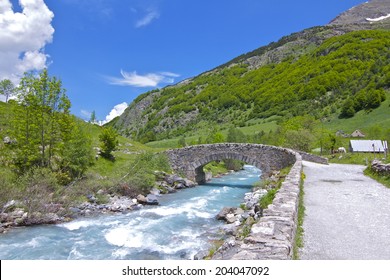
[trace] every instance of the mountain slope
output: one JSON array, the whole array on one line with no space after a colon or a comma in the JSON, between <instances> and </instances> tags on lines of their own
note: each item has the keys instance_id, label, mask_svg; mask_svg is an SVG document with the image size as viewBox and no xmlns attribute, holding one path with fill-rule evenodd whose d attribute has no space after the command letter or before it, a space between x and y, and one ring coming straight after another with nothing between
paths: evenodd
<instances>
[{"instance_id":1,"label":"mountain slope","mask_svg":"<svg viewBox=\"0 0 390 280\"><path fill-rule=\"evenodd\" d=\"M263 119L273 116L287 117L305 114L311 114L318 118L322 118L332 113L343 112L346 100L351 101L354 111L367 110L378 107L385 97L390 85L389 68L390 63L389 48L390 44L389 17L379 21L361 21L366 17L384 16L387 12L373 13L374 7L383 9L383 0L373 0L370 5L364 4L342 14L327 26L311 28L282 38L277 42L240 56L210 71L172 86L146 93L138 97L127 109L123 115L112 124L123 134L144 142L169 138L200 130L213 125L223 129L232 124L238 126L252 119Z\"/></svg>"}]
</instances>

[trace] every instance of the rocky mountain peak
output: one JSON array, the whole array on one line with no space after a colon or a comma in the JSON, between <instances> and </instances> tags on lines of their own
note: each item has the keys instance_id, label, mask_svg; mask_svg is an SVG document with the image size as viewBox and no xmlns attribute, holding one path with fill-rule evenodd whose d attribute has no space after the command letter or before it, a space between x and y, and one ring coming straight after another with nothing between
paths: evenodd
<instances>
[{"instance_id":1,"label":"rocky mountain peak","mask_svg":"<svg viewBox=\"0 0 390 280\"><path fill-rule=\"evenodd\" d=\"M329 25L337 25L360 24L364 24L385 21L390 21L390 0L371 0L364 3L354 7L341 14L329 23Z\"/></svg>"}]
</instances>

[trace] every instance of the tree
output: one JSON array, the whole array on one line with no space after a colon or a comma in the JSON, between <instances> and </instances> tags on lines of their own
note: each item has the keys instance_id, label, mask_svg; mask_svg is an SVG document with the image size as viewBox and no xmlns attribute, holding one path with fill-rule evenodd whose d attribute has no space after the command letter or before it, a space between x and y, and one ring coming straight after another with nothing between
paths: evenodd
<instances>
[{"instance_id":1,"label":"tree","mask_svg":"<svg viewBox=\"0 0 390 280\"><path fill-rule=\"evenodd\" d=\"M5 96L6 100L4 101L7 103L9 99L13 94L15 89L13 84L10 80L6 79L5 79L1 81L0 82L0 94Z\"/></svg>"},{"instance_id":2,"label":"tree","mask_svg":"<svg viewBox=\"0 0 390 280\"><path fill-rule=\"evenodd\" d=\"M286 137L285 142L285 146L299 151L310 152L311 148L311 146L314 140L314 136L311 133L311 132L305 129L301 129L297 131L295 130L290 130L286 132L285 137Z\"/></svg>"},{"instance_id":3,"label":"tree","mask_svg":"<svg viewBox=\"0 0 390 280\"><path fill-rule=\"evenodd\" d=\"M70 114L70 102L65 93L61 81L54 77L49 77L46 69L34 77L33 73L26 73L22 79L16 91L18 95L18 101L20 105L15 107L13 127L14 136L17 141L17 147L15 163L19 170L23 172L34 166L52 168L52 164L56 157L60 155L65 143L69 140L71 129L74 124Z\"/></svg>"},{"instance_id":4,"label":"tree","mask_svg":"<svg viewBox=\"0 0 390 280\"><path fill-rule=\"evenodd\" d=\"M354 103L352 99L350 98L348 98L344 103L341 109L340 119L341 118L350 118L354 116L355 114Z\"/></svg>"},{"instance_id":5,"label":"tree","mask_svg":"<svg viewBox=\"0 0 390 280\"><path fill-rule=\"evenodd\" d=\"M99 136L99 139L101 143L100 147L101 149L101 155L105 158L110 159L114 159L113 155L111 153L117 148L118 144L118 138L117 140L118 135L116 131L111 127L106 127L108 128L103 128L103 130Z\"/></svg>"},{"instance_id":6,"label":"tree","mask_svg":"<svg viewBox=\"0 0 390 280\"><path fill-rule=\"evenodd\" d=\"M90 121L89 122L93 124L96 123L97 119L96 121L96 115L95 111L92 111L90 118Z\"/></svg>"},{"instance_id":7,"label":"tree","mask_svg":"<svg viewBox=\"0 0 390 280\"><path fill-rule=\"evenodd\" d=\"M178 140L178 146L181 147L186 147L187 146L185 137L184 136L182 137Z\"/></svg>"},{"instance_id":8,"label":"tree","mask_svg":"<svg viewBox=\"0 0 390 280\"><path fill-rule=\"evenodd\" d=\"M64 145L61 155L61 160L59 164L61 176L58 176L62 179L63 183L67 183L73 178L78 178L82 176L89 166L93 165L94 157L93 152L92 143L91 139L87 137L87 132L86 134L85 128L80 125L74 125L71 132L69 139Z\"/></svg>"},{"instance_id":9,"label":"tree","mask_svg":"<svg viewBox=\"0 0 390 280\"><path fill-rule=\"evenodd\" d=\"M244 133L238 129L233 127L231 127L228 131L227 137L226 141L230 143L245 143L247 139Z\"/></svg>"}]
</instances>

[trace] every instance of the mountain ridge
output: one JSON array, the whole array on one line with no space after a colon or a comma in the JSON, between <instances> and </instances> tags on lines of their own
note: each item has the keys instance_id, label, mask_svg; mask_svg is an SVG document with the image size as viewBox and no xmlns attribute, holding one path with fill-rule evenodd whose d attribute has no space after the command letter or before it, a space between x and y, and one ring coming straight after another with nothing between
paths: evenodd
<instances>
[{"instance_id":1,"label":"mountain ridge","mask_svg":"<svg viewBox=\"0 0 390 280\"><path fill-rule=\"evenodd\" d=\"M142 94L133 101L121 116L109 124L113 126L124 135L145 142L176 136L191 131L199 129L195 124L207 119L218 125L232 123L237 127L241 122L256 118L262 118L269 117L272 112L261 104L254 104L248 96L258 97L250 93L243 97L239 90L230 93L232 88L237 89L236 85L242 82L243 78L247 79L250 74L252 79L259 80L270 75L269 71L286 61L295 63L330 39L356 31L367 30L390 30L390 18L375 22L364 21L360 19L370 16L384 16L389 9L377 13L373 7L382 7L390 1L374 0L353 8L341 14L327 25L314 27L283 37L278 41L239 56L217 67L174 85ZM284 94L285 98L300 98L296 93L291 95ZM329 90L320 88L321 92L329 94ZM253 89L241 88L245 91L256 91ZM210 78L220 79L219 84ZM197 103L188 103L189 98ZM321 102L321 97L315 97L319 100L313 102ZM223 79L228 75L231 80ZM212 95L219 93L217 97ZM208 115L207 110L212 111ZM257 75L252 74L257 71ZM271 104L266 106L276 106ZM226 117L221 117L222 113ZM260 95L265 93L259 92Z\"/></svg>"}]
</instances>

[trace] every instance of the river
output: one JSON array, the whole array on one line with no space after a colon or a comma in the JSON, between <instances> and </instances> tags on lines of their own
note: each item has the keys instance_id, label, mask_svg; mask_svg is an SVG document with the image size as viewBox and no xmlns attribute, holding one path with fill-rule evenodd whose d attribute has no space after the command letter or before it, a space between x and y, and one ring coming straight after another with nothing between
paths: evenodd
<instances>
[{"instance_id":1,"label":"river","mask_svg":"<svg viewBox=\"0 0 390 280\"><path fill-rule=\"evenodd\" d=\"M244 194L250 191L252 184L259 180L260 170L252 166L245 165L244 170L218 178L214 178L207 184L165 195L159 197L160 206L146 206L140 210L122 214L82 218L64 224L16 228L5 234L0 235L0 259L42 259L46 260L53 259L59 260L68 259L101 260L118 259L153 260L166 259L192 259L197 252L211 248L213 240L221 238L221 229L225 223L216 220L216 216L224 206L238 206L243 202Z\"/></svg>"}]
</instances>

